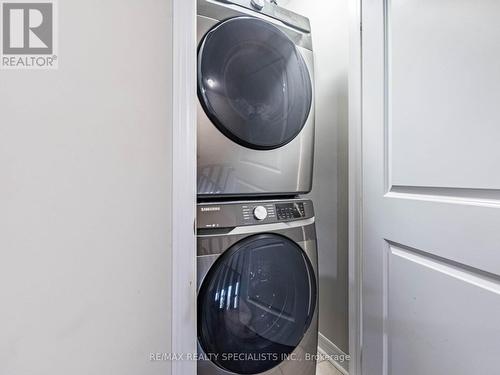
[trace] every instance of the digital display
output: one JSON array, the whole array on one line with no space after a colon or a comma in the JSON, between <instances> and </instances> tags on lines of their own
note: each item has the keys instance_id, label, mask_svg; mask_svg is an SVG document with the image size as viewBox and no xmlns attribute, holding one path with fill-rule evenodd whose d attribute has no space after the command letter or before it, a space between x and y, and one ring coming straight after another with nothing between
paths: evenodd
<instances>
[{"instance_id":1,"label":"digital display","mask_svg":"<svg viewBox=\"0 0 500 375\"><path fill-rule=\"evenodd\" d=\"M298 202L296 203L276 204L277 216L279 220L288 219L297 219L305 217L305 211L303 202Z\"/></svg>"}]
</instances>

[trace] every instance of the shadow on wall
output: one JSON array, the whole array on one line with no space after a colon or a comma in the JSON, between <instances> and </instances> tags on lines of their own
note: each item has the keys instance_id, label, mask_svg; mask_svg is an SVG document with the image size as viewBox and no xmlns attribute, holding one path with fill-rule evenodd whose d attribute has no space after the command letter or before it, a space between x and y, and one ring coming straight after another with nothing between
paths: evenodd
<instances>
[{"instance_id":1,"label":"shadow on wall","mask_svg":"<svg viewBox=\"0 0 500 375\"><path fill-rule=\"evenodd\" d=\"M319 254L320 291L320 331L324 335L344 352L348 354L348 214L347 117L347 80L344 76L335 81L337 89L335 97L331 98L336 102L337 112L337 123L325 120L319 122L321 128L317 130L316 165L313 190L310 195L315 203ZM328 126L335 128L334 138ZM337 164L330 161L337 159Z\"/></svg>"},{"instance_id":2,"label":"shadow on wall","mask_svg":"<svg viewBox=\"0 0 500 375\"><path fill-rule=\"evenodd\" d=\"M313 189L309 197L314 201L316 215L319 252L320 296L320 332L347 354L348 350L348 83L347 79L348 69L348 0L283 0L277 2L282 6L308 17L311 21L315 62L316 136L315 163Z\"/></svg>"}]
</instances>

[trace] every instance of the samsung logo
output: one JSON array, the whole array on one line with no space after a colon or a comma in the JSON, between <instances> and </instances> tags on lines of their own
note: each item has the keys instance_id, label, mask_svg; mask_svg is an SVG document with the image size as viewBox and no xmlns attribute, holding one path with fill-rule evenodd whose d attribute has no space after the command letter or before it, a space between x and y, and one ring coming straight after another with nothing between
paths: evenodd
<instances>
[{"instance_id":1,"label":"samsung logo","mask_svg":"<svg viewBox=\"0 0 500 375\"><path fill-rule=\"evenodd\" d=\"M222 209L219 207L201 207L201 211L204 212L216 211L220 211Z\"/></svg>"}]
</instances>

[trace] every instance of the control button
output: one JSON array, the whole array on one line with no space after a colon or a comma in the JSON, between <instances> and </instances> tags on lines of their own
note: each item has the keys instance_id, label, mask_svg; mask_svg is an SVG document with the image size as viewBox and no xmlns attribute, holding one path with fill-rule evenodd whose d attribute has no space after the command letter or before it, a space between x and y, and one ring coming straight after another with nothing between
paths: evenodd
<instances>
[{"instance_id":1,"label":"control button","mask_svg":"<svg viewBox=\"0 0 500 375\"><path fill-rule=\"evenodd\" d=\"M255 218L260 221L266 219L267 215L267 211L265 207L261 206L256 206L253 212Z\"/></svg>"},{"instance_id":2,"label":"control button","mask_svg":"<svg viewBox=\"0 0 500 375\"><path fill-rule=\"evenodd\" d=\"M254 8L258 10L262 10L264 8L265 4L265 0L251 0L251 4Z\"/></svg>"}]
</instances>

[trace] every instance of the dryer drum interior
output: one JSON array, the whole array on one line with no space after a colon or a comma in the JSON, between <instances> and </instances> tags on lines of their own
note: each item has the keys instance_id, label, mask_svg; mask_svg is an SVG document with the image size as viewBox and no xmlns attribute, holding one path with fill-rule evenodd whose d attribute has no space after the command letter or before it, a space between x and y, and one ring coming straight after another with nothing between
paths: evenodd
<instances>
[{"instance_id":1,"label":"dryer drum interior","mask_svg":"<svg viewBox=\"0 0 500 375\"><path fill-rule=\"evenodd\" d=\"M206 114L221 132L236 143L248 148L260 150L269 150L281 147L293 140L301 131L308 119L312 101L312 86L306 63L294 43L286 34L270 23L254 17L235 17L221 22L211 29L201 41L198 53L198 91L200 102Z\"/></svg>"},{"instance_id":2,"label":"dryer drum interior","mask_svg":"<svg viewBox=\"0 0 500 375\"><path fill-rule=\"evenodd\" d=\"M204 279L198 295L198 336L201 347L210 359L221 368L239 374L256 374L264 372L278 365L298 346L311 323L315 308L317 294L316 281L311 263L302 249L294 242L286 237L275 234L256 234L239 241L219 257Z\"/></svg>"}]
</instances>

